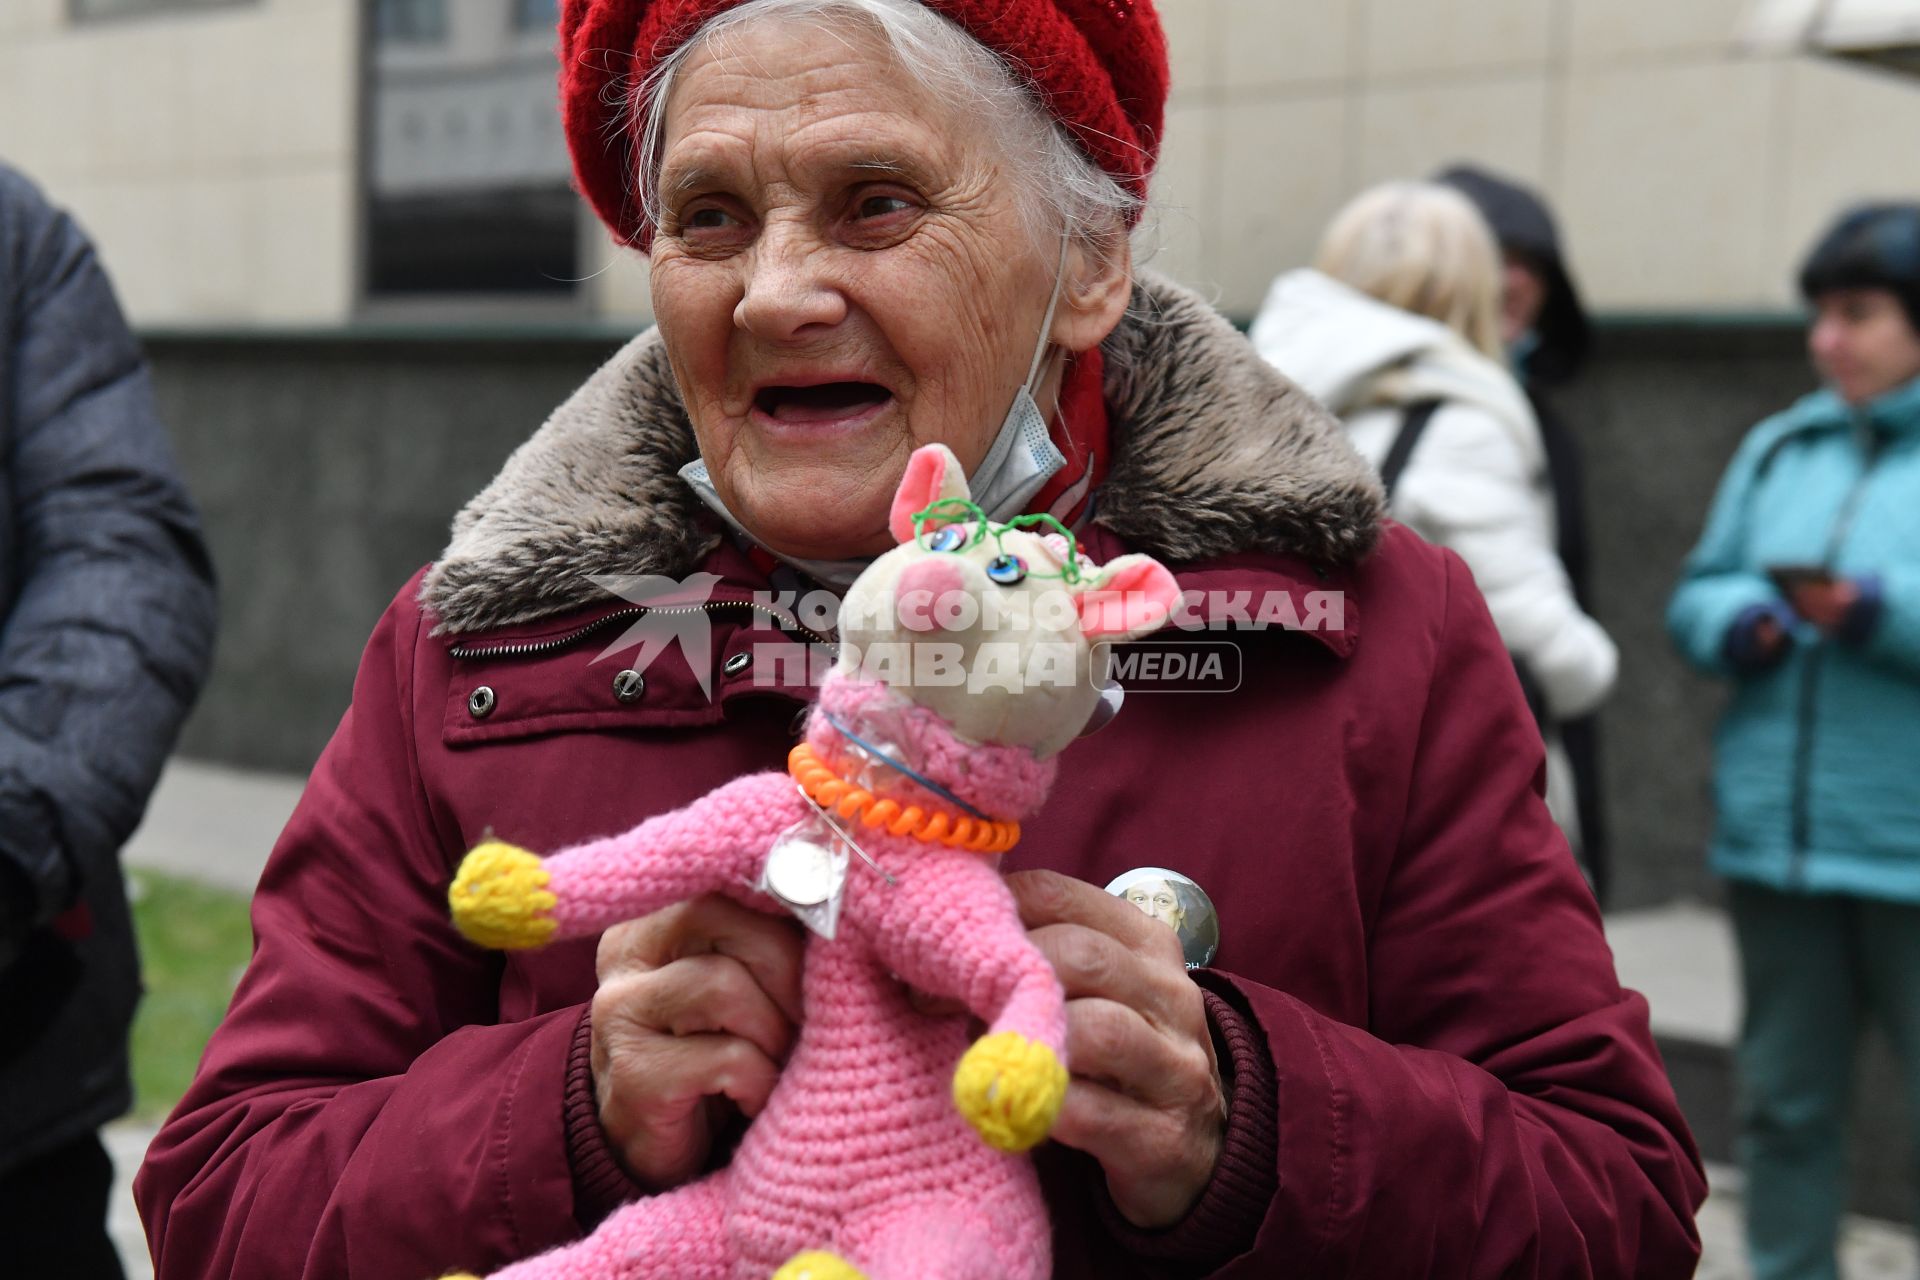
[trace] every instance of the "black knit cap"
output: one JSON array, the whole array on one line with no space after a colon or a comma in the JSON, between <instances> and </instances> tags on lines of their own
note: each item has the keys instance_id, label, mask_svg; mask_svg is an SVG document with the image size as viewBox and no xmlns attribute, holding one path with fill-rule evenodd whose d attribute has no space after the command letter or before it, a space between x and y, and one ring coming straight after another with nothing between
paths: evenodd
<instances>
[{"instance_id":1,"label":"black knit cap","mask_svg":"<svg viewBox=\"0 0 1920 1280\"><path fill-rule=\"evenodd\" d=\"M1547 296L1535 327L1540 344L1527 360L1527 374L1543 382L1557 382L1572 377L1585 361L1591 342L1590 324L1564 259L1555 221L1543 200L1528 188L1483 169L1463 164L1449 167L1435 176L1434 181L1457 190L1472 202L1488 224L1502 250L1528 261L1547 283Z\"/></svg>"},{"instance_id":2,"label":"black knit cap","mask_svg":"<svg viewBox=\"0 0 1920 1280\"><path fill-rule=\"evenodd\" d=\"M1890 202L1858 205L1846 211L1817 243L1800 270L1799 288L1810 302L1826 292L1849 288L1885 289L1898 297L1914 329L1920 333L1920 203Z\"/></svg>"}]
</instances>

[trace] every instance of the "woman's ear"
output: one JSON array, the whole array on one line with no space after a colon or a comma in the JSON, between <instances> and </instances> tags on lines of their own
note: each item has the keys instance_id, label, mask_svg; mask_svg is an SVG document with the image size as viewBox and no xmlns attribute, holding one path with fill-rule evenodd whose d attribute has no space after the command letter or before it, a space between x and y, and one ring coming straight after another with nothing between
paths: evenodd
<instances>
[{"instance_id":1,"label":"woman's ear","mask_svg":"<svg viewBox=\"0 0 1920 1280\"><path fill-rule=\"evenodd\" d=\"M1116 226L1103 241L1095 242L1076 236L1067 253L1066 279L1049 337L1053 344L1078 354L1097 347L1118 325L1132 296L1131 241L1124 227Z\"/></svg>"}]
</instances>

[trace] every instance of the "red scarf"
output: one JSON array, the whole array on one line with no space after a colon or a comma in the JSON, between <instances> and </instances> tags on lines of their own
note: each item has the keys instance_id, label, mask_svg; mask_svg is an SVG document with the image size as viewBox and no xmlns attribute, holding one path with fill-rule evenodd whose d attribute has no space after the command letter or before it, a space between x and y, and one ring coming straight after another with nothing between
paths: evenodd
<instances>
[{"instance_id":1,"label":"red scarf","mask_svg":"<svg viewBox=\"0 0 1920 1280\"><path fill-rule=\"evenodd\" d=\"M1104 399L1103 358L1097 347L1073 358L1063 378L1058 411L1050 425L1050 438L1067 461L1061 471L1048 480L1028 506L1027 513L1051 513L1070 528L1075 528L1087 509L1090 497L1105 480L1110 460L1108 415Z\"/></svg>"}]
</instances>

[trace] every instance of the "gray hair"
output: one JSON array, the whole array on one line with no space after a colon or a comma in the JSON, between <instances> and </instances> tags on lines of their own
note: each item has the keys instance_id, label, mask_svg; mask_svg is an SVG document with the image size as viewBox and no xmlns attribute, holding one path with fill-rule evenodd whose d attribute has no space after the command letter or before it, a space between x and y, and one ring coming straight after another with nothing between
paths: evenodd
<instances>
[{"instance_id":1,"label":"gray hair","mask_svg":"<svg viewBox=\"0 0 1920 1280\"><path fill-rule=\"evenodd\" d=\"M1102 260L1109 262L1145 203L1118 183L1082 151L1067 128L1048 113L1027 78L953 22L917 0L750 0L711 19L630 92L630 119L640 140L637 179L644 218L655 229L662 223L658 187L667 103L678 74L694 54L755 19L775 16L814 20L831 36L829 19L860 19L879 32L906 75L936 100L966 119L982 122L1006 159L1024 220L1037 249L1064 235L1082 241Z\"/></svg>"}]
</instances>

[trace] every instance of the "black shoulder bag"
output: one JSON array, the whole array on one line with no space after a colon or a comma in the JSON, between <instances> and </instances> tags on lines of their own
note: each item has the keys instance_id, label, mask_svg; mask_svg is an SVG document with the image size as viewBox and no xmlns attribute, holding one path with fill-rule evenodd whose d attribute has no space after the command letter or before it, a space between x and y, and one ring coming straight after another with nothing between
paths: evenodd
<instances>
[{"instance_id":1,"label":"black shoulder bag","mask_svg":"<svg viewBox=\"0 0 1920 1280\"><path fill-rule=\"evenodd\" d=\"M1387 498L1390 502L1398 482L1413 452L1434 416L1442 406L1442 400L1428 399L1408 405L1403 412L1402 423L1380 467L1380 478Z\"/></svg>"},{"instance_id":2,"label":"black shoulder bag","mask_svg":"<svg viewBox=\"0 0 1920 1280\"><path fill-rule=\"evenodd\" d=\"M1444 402L1436 399L1427 399L1408 405L1403 412L1402 424L1380 467L1380 478L1387 498L1390 503L1397 484L1422 436ZM1537 723L1544 726L1548 720L1543 693L1524 663L1516 656L1514 660L1517 674L1528 705Z\"/></svg>"}]
</instances>

